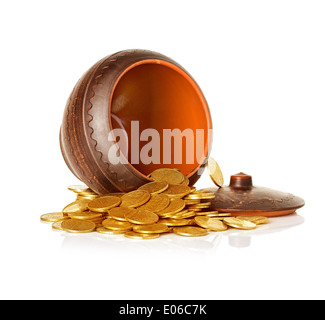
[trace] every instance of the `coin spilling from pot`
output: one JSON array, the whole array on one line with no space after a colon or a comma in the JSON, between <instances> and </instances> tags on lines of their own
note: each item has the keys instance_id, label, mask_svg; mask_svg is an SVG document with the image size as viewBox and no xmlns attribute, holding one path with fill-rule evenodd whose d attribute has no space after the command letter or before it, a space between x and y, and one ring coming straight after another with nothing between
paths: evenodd
<instances>
[{"instance_id":1,"label":"coin spilling from pot","mask_svg":"<svg viewBox=\"0 0 325 320\"><path fill-rule=\"evenodd\" d=\"M286 212L293 211L293 200L296 209L303 206L304 202L301 198L264 188L264 194L260 194L260 187L253 187L251 176L242 174L232 176L230 186L224 186L224 180L222 172L218 164L212 157L207 162L208 172L212 180L218 187L198 190L194 187L189 185L188 179L178 169L164 168L156 170L149 175L152 181L143 185L136 190L125 193L112 193L104 195L100 195L83 185L72 185L67 188L76 194L76 199L58 212L43 214L40 220L53 223L53 229L76 233L96 232L111 235L123 235L127 238L136 239L155 239L171 233L186 237L198 237L205 236L212 232L223 232L231 228L242 230L251 230L257 228L261 224L271 223L267 216L282 215ZM231 196L229 209L225 204ZM287 201L287 208L279 205ZM252 199L257 193L261 199ZM241 200L236 204L236 198ZM275 195L282 197L275 199ZM269 194L265 195L267 189Z\"/></svg>"}]
</instances>

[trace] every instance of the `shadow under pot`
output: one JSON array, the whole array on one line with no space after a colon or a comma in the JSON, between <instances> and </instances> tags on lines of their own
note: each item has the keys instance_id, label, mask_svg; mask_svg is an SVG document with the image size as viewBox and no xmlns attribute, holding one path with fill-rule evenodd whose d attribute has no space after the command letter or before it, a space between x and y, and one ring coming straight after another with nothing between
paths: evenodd
<instances>
[{"instance_id":1,"label":"shadow under pot","mask_svg":"<svg viewBox=\"0 0 325 320\"><path fill-rule=\"evenodd\" d=\"M202 173L209 152L212 124L208 106L203 94L196 82L179 64L162 54L145 50L125 50L101 59L87 71L76 84L67 102L60 131L60 146L66 164L76 177L97 193L102 194L119 191L126 192L133 190L150 181L149 174L158 168L176 168L189 178L191 186L197 181Z\"/></svg>"}]
</instances>

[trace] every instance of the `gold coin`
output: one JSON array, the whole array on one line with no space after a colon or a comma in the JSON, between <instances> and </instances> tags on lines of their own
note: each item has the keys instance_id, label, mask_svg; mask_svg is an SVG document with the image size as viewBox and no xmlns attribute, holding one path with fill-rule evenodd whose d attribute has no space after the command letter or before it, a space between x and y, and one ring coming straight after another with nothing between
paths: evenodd
<instances>
[{"instance_id":1,"label":"gold coin","mask_svg":"<svg viewBox=\"0 0 325 320\"><path fill-rule=\"evenodd\" d=\"M217 211L202 211L197 214L199 215L213 216L216 217L230 217L231 215L231 213L221 213Z\"/></svg>"},{"instance_id":2,"label":"gold coin","mask_svg":"<svg viewBox=\"0 0 325 320\"><path fill-rule=\"evenodd\" d=\"M185 210L186 211L181 211L169 216L170 218L177 219L185 219L190 218L196 216L197 213L195 211Z\"/></svg>"},{"instance_id":3,"label":"gold coin","mask_svg":"<svg viewBox=\"0 0 325 320\"><path fill-rule=\"evenodd\" d=\"M102 227L102 225L103 227L102 222L106 219L99 221L101 222L97 222L90 220L86 220L89 221L94 222L96 225L96 227Z\"/></svg>"},{"instance_id":4,"label":"gold coin","mask_svg":"<svg viewBox=\"0 0 325 320\"><path fill-rule=\"evenodd\" d=\"M237 216L236 218L252 222L256 224L257 225L261 224L265 224L269 222L268 218L263 216Z\"/></svg>"},{"instance_id":5,"label":"gold coin","mask_svg":"<svg viewBox=\"0 0 325 320\"><path fill-rule=\"evenodd\" d=\"M218 187L222 187L224 183L224 180L222 172L219 166L215 160L216 159L214 159L210 157L207 162L207 168L209 175L212 180Z\"/></svg>"},{"instance_id":6,"label":"gold coin","mask_svg":"<svg viewBox=\"0 0 325 320\"><path fill-rule=\"evenodd\" d=\"M117 192L113 193L105 194L105 196L112 196L121 197L126 194L122 192Z\"/></svg>"},{"instance_id":7,"label":"gold coin","mask_svg":"<svg viewBox=\"0 0 325 320\"><path fill-rule=\"evenodd\" d=\"M155 181L142 185L144 186L139 187L138 190L143 190L148 192L152 194L155 194L160 193L167 189L168 187L168 183L164 181Z\"/></svg>"},{"instance_id":8,"label":"gold coin","mask_svg":"<svg viewBox=\"0 0 325 320\"><path fill-rule=\"evenodd\" d=\"M53 222L62 221L68 219L68 217L62 214L64 213L60 212L55 212L53 213L49 213L41 215L40 219L43 221L49 222Z\"/></svg>"},{"instance_id":9,"label":"gold coin","mask_svg":"<svg viewBox=\"0 0 325 320\"><path fill-rule=\"evenodd\" d=\"M163 233L167 232L169 228L168 227L167 225L163 224L155 223L157 224L143 225L138 225L133 227L133 231L140 233L150 234L153 233Z\"/></svg>"},{"instance_id":10,"label":"gold coin","mask_svg":"<svg viewBox=\"0 0 325 320\"><path fill-rule=\"evenodd\" d=\"M205 229L199 227L191 226L185 226L183 227L175 227L174 229L174 233L175 233L182 236L192 237L196 237L208 235L208 231Z\"/></svg>"},{"instance_id":11,"label":"gold coin","mask_svg":"<svg viewBox=\"0 0 325 320\"><path fill-rule=\"evenodd\" d=\"M191 190L191 194L192 193L196 192L196 187L193 186L189 186Z\"/></svg>"},{"instance_id":12,"label":"gold coin","mask_svg":"<svg viewBox=\"0 0 325 320\"><path fill-rule=\"evenodd\" d=\"M97 228L98 228L102 227L102 223L95 223L96 227Z\"/></svg>"},{"instance_id":13,"label":"gold coin","mask_svg":"<svg viewBox=\"0 0 325 320\"><path fill-rule=\"evenodd\" d=\"M201 200L200 199L186 200L185 198L185 201L186 205L190 205L197 204L201 203Z\"/></svg>"},{"instance_id":14,"label":"gold coin","mask_svg":"<svg viewBox=\"0 0 325 320\"><path fill-rule=\"evenodd\" d=\"M185 202L183 199L177 198L172 198L169 203L168 207L161 211L156 213L160 216L164 216L169 214L173 214L177 212L182 211L185 207Z\"/></svg>"},{"instance_id":15,"label":"gold coin","mask_svg":"<svg viewBox=\"0 0 325 320\"><path fill-rule=\"evenodd\" d=\"M185 226L190 224L191 220L187 219L177 219L167 218L165 219L160 219L158 223L161 224L165 224L167 226Z\"/></svg>"},{"instance_id":16,"label":"gold coin","mask_svg":"<svg viewBox=\"0 0 325 320\"><path fill-rule=\"evenodd\" d=\"M187 185L169 184L168 188L160 194L164 194L167 195L171 197L176 197L181 198L191 193L191 188L188 186Z\"/></svg>"},{"instance_id":17,"label":"gold coin","mask_svg":"<svg viewBox=\"0 0 325 320\"><path fill-rule=\"evenodd\" d=\"M116 220L121 221L127 221L125 217L126 212L127 213L131 213L135 211L137 209L125 207L116 207L111 209L110 209L108 213L109 213L109 216Z\"/></svg>"},{"instance_id":18,"label":"gold coin","mask_svg":"<svg viewBox=\"0 0 325 320\"><path fill-rule=\"evenodd\" d=\"M94 222L77 219L69 219L67 220L62 221L61 226L63 230L68 232L75 233L86 233L94 231L96 227L96 225Z\"/></svg>"},{"instance_id":19,"label":"gold coin","mask_svg":"<svg viewBox=\"0 0 325 320\"><path fill-rule=\"evenodd\" d=\"M121 197L122 203L121 201L121 206L126 207L138 207L149 201L150 197L151 197L149 192L142 190L136 190L128 193L127 193Z\"/></svg>"},{"instance_id":20,"label":"gold coin","mask_svg":"<svg viewBox=\"0 0 325 320\"><path fill-rule=\"evenodd\" d=\"M188 194L184 199L187 201L188 200L203 200L214 199L215 197L216 196L212 193L204 192L200 192L196 191L196 192Z\"/></svg>"},{"instance_id":21,"label":"gold coin","mask_svg":"<svg viewBox=\"0 0 325 320\"><path fill-rule=\"evenodd\" d=\"M125 237L133 239L155 239L160 237L160 234L151 233L151 234L138 233L133 231L129 231L124 234Z\"/></svg>"},{"instance_id":22,"label":"gold coin","mask_svg":"<svg viewBox=\"0 0 325 320\"><path fill-rule=\"evenodd\" d=\"M194 220L199 226L212 231L223 231L227 230L228 226L218 219L206 217L207 216L198 216L194 218Z\"/></svg>"},{"instance_id":23,"label":"gold coin","mask_svg":"<svg viewBox=\"0 0 325 320\"><path fill-rule=\"evenodd\" d=\"M89 188L85 185L70 185L68 188L68 190L72 191L76 193L79 193L88 189Z\"/></svg>"},{"instance_id":24,"label":"gold coin","mask_svg":"<svg viewBox=\"0 0 325 320\"><path fill-rule=\"evenodd\" d=\"M207 217L213 218L217 220L223 221L224 219L224 217L220 217L212 215L207 215Z\"/></svg>"},{"instance_id":25,"label":"gold coin","mask_svg":"<svg viewBox=\"0 0 325 320\"><path fill-rule=\"evenodd\" d=\"M180 184L188 186L189 184L189 180L187 176L184 176L184 181Z\"/></svg>"},{"instance_id":26,"label":"gold coin","mask_svg":"<svg viewBox=\"0 0 325 320\"><path fill-rule=\"evenodd\" d=\"M184 180L184 175L179 171L174 169L166 168L160 168L162 169L158 169L151 173L150 176L154 181L163 181L168 183L169 184L181 184Z\"/></svg>"},{"instance_id":27,"label":"gold coin","mask_svg":"<svg viewBox=\"0 0 325 320\"><path fill-rule=\"evenodd\" d=\"M231 227L239 229L243 229L247 230L254 229L256 228L256 224L252 222L236 218L232 217L227 217L223 219L224 223Z\"/></svg>"},{"instance_id":28,"label":"gold coin","mask_svg":"<svg viewBox=\"0 0 325 320\"><path fill-rule=\"evenodd\" d=\"M98 195L84 195L78 194L76 198L76 200L82 200L80 201L87 200L89 200L87 201L93 200L99 197Z\"/></svg>"},{"instance_id":29,"label":"gold coin","mask_svg":"<svg viewBox=\"0 0 325 320\"><path fill-rule=\"evenodd\" d=\"M198 208L202 209L209 208L211 206L211 202L202 202L200 203L191 205L187 205L188 210L189 209Z\"/></svg>"},{"instance_id":30,"label":"gold coin","mask_svg":"<svg viewBox=\"0 0 325 320\"><path fill-rule=\"evenodd\" d=\"M197 225L194 220L195 219L187 219L185 220L189 220L189 221L188 225L191 226L197 226Z\"/></svg>"},{"instance_id":31,"label":"gold coin","mask_svg":"<svg viewBox=\"0 0 325 320\"><path fill-rule=\"evenodd\" d=\"M190 208L192 209L186 208L189 210L196 212L196 214L198 214L203 210L200 208Z\"/></svg>"},{"instance_id":32,"label":"gold coin","mask_svg":"<svg viewBox=\"0 0 325 320\"><path fill-rule=\"evenodd\" d=\"M89 210L96 212L105 212L110 209L117 206L121 203L121 199L119 197L113 196L103 196L89 202L88 205Z\"/></svg>"},{"instance_id":33,"label":"gold coin","mask_svg":"<svg viewBox=\"0 0 325 320\"><path fill-rule=\"evenodd\" d=\"M89 211L86 211L82 212L74 212L68 213L68 217L76 219L89 220L93 219L102 218L102 214L101 213L97 213Z\"/></svg>"},{"instance_id":34,"label":"gold coin","mask_svg":"<svg viewBox=\"0 0 325 320\"><path fill-rule=\"evenodd\" d=\"M205 210L209 208L192 207L187 207L185 208L191 211L197 212L197 215L205 215L200 213L203 211L201 210Z\"/></svg>"},{"instance_id":35,"label":"gold coin","mask_svg":"<svg viewBox=\"0 0 325 320\"><path fill-rule=\"evenodd\" d=\"M127 231L121 230L111 230L104 227L97 227L96 230L96 232L104 234L108 234L112 235L119 234L123 234Z\"/></svg>"},{"instance_id":36,"label":"gold coin","mask_svg":"<svg viewBox=\"0 0 325 320\"><path fill-rule=\"evenodd\" d=\"M56 230L63 230L61 225L62 223L62 221L59 221L52 223L52 228Z\"/></svg>"},{"instance_id":37,"label":"gold coin","mask_svg":"<svg viewBox=\"0 0 325 320\"><path fill-rule=\"evenodd\" d=\"M89 188L86 189L79 192L79 195L86 196L94 195L98 195L98 194Z\"/></svg>"},{"instance_id":38,"label":"gold coin","mask_svg":"<svg viewBox=\"0 0 325 320\"><path fill-rule=\"evenodd\" d=\"M111 218L107 218L109 219L105 219L102 223L102 226L108 229L115 230L123 231L127 231L132 230L133 226L131 223L124 221L118 221Z\"/></svg>"},{"instance_id":39,"label":"gold coin","mask_svg":"<svg viewBox=\"0 0 325 320\"><path fill-rule=\"evenodd\" d=\"M155 223L159 220L159 216L156 214L150 211L141 209L136 209L135 212L125 214L125 218L130 222L134 224L151 224Z\"/></svg>"},{"instance_id":40,"label":"gold coin","mask_svg":"<svg viewBox=\"0 0 325 320\"><path fill-rule=\"evenodd\" d=\"M69 204L65 207L64 207L62 211L64 215L68 215L68 213L75 212L82 212L88 210L88 205L89 201L76 201Z\"/></svg>"},{"instance_id":41,"label":"gold coin","mask_svg":"<svg viewBox=\"0 0 325 320\"><path fill-rule=\"evenodd\" d=\"M161 211L168 207L170 200L168 196L163 194L152 194L151 197L148 202L137 208L150 211L155 212Z\"/></svg>"}]
</instances>

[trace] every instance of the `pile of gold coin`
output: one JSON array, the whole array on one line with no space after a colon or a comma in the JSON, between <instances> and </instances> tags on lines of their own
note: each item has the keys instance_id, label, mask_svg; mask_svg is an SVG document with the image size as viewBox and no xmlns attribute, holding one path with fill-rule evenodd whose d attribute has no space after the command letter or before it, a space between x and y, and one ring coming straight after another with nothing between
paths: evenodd
<instances>
[{"instance_id":1,"label":"pile of gold coin","mask_svg":"<svg viewBox=\"0 0 325 320\"><path fill-rule=\"evenodd\" d=\"M247 230L254 229L260 224L268 223L268 218L260 216L243 216L235 217L228 213L221 213L210 209L211 201L215 195L189 186L189 180L178 169L166 169L155 170L149 176L153 181L142 186L136 190L126 193L112 193L100 196L85 186L74 185L67 188L76 194L75 201L67 205L59 212L45 214L40 217L42 221L51 222L54 229L75 233L82 233L95 232L112 235L121 234L128 238L137 239L158 239L161 235L173 233L182 236L193 237L204 236L212 232L218 232L233 228ZM221 188L223 179L220 169L213 160L207 163L212 163L215 170L209 170L212 179Z\"/></svg>"}]
</instances>

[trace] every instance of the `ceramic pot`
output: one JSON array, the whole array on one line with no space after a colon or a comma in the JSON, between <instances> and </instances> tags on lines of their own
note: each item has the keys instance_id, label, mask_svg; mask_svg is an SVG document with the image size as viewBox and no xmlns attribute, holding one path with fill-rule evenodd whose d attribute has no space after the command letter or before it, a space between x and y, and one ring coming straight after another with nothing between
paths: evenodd
<instances>
[{"instance_id":1,"label":"ceramic pot","mask_svg":"<svg viewBox=\"0 0 325 320\"><path fill-rule=\"evenodd\" d=\"M208 133L212 126L208 105L198 85L184 68L171 59L159 53L143 50L125 50L106 57L96 63L83 75L74 88L67 102L60 131L60 142L62 154L67 165L76 177L93 190L101 194L118 191L127 192L133 190L151 180L146 176L156 169L164 167L176 168L188 177L191 185L198 181L202 169L208 155L211 139ZM140 135L147 129L154 129L162 138L165 130L179 129L182 133L186 129L190 129L194 132L193 141L200 150L192 163L186 160L186 143L182 144L182 160L175 160L175 149L171 148L170 163L164 162L163 141L159 145L160 155L160 161L150 163L142 161L141 152L150 140L147 135L147 140ZM127 135L129 145L121 147L121 137L111 134L121 128ZM114 153L115 149L119 151L119 155L124 161L117 162ZM203 139L199 144L198 137L204 130ZM133 149L139 149L139 155L133 153ZM133 133L132 129L138 129L139 135Z\"/></svg>"}]
</instances>

